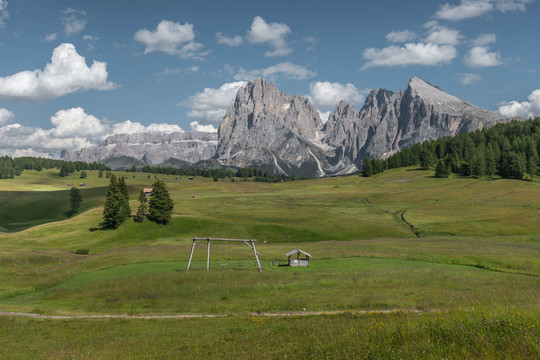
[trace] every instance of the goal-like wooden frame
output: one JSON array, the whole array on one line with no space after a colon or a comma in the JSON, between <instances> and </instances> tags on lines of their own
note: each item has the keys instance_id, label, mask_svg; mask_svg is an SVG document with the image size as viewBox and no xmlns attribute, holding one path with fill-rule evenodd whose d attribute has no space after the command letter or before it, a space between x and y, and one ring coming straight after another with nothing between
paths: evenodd
<instances>
[{"instance_id":1,"label":"goal-like wooden frame","mask_svg":"<svg viewBox=\"0 0 540 360\"><path fill-rule=\"evenodd\" d=\"M259 270L262 271L262 269L255 246L255 242L258 240L250 239L233 239L213 238L207 237L209 238L192 238L192 246L190 252L189 263L188 261L187 271L189 271L191 267L192 260L193 254L195 248L201 241L206 240L207 242L207 272L210 268L210 245L211 241L237 242L242 242L244 243L253 250Z\"/></svg>"}]
</instances>

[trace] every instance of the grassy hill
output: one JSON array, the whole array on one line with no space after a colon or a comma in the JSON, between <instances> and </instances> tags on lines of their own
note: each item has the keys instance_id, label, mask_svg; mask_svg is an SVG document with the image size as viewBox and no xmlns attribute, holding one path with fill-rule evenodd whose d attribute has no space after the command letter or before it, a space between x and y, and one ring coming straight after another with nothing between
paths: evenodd
<instances>
[{"instance_id":1,"label":"grassy hill","mask_svg":"<svg viewBox=\"0 0 540 360\"><path fill-rule=\"evenodd\" d=\"M17 205L0 207L2 220L13 208L13 218L0 224L9 231L18 224L24 224L25 231L0 234L0 311L17 311L61 315L115 314L152 315L200 314L224 317L176 320L77 319L47 320L0 317L0 326L5 343L0 358L18 350L23 357L80 357L91 348L91 358L174 357L188 354L192 357L249 358L254 350L263 358L294 357L303 351L299 357L332 358L441 358L537 358L539 354L540 244L540 183L486 178L433 178L433 172L406 168L387 171L369 178L354 176L271 184L163 176L175 203L172 223L163 227L147 221L141 224L130 219L117 230L100 230L104 190L108 181L90 170L81 214L69 219L62 215L68 207L66 182L79 183L77 173L68 178L59 178L56 172L25 172L18 180L0 180L0 196ZM244 245L212 245L211 272L206 272L206 243L196 248L193 271L186 273L191 237L258 238L257 247L264 271L257 272L251 249ZM271 266L271 261L285 262L285 253L297 247L310 253L314 260L308 269ZM138 204L135 199L141 188L150 186L155 175L118 173L127 177L134 214ZM87 257L72 253L82 248L91 250ZM28 345L24 350L13 347L22 341ZM46 341L38 335L47 329L49 335ZM61 338L70 338L62 346L56 345ZM249 339L249 348L240 339Z\"/></svg>"}]
</instances>

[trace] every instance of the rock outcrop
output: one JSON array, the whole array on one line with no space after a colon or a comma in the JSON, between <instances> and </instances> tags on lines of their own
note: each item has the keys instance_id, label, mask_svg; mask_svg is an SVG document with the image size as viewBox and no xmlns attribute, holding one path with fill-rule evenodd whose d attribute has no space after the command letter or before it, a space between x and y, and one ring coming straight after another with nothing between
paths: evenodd
<instances>
[{"instance_id":1,"label":"rock outcrop","mask_svg":"<svg viewBox=\"0 0 540 360\"><path fill-rule=\"evenodd\" d=\"M234 103L230 105L218 131L218 145L216 157L222 164L243 167L264 167L269 164L276 173L287 174L304 172L302 168L306 169L306 173L324 175L319 157L324 160L325 155L311 141L316 141L323 126L316 108L304 97L288 95L280 91L272 84L260 77L251 81L243 88L239 89Z\"/></svg>"},{"instance_id":2,"label":"rock outcrop","mask_svg":"<svg viewBox=\"0 0 540 360\"><path fill-rule=\"evenodd\" d=\"M364 157L383 158L416 143L472 131L492 126L505 120L500 118L494 113L470 104L439 89L422 80L412 77L406 90L397 92L381 89L371 91L360 111L343 100L338 104L326 123L322 123L317 110L307 98L286 94L261 78L253 79L244 87L239 89L234 103L230 105L217 134L194 132L162 134L156 133L115 135L106 139L97 147L63 154L64 159L92 162L115 158L127 157L140 160L147 164L191 164L205 166L220 164L224 166L261 168L277 174L308 176L320 176L351 173L360 170Z\"/></svg>"},{"instance_id":3,"label":"rock outcrop","mask_svg":"<svg viewBox=\"0 0 540 360\"><path fill-rule=\"evenodd\" d=\"M470 104L439 89L420 79L412 77L406 91L393 92L383 89L374 90L370 92L362 109L358 112L349 103L340 102L326 124L324 142L335 149L334 154L329 160L334 172L350 169L358 169L365 157L376 158L384 158L404 148L409 147L416 143L490 127L505 120L500 118L494 113Z\"/></svg>"},{"instance_id":4,"label":"rock outcrop","mask_svg":"<svg viewBox=\"0 0 540 360\"><path fill-rule=\"evenodd\" d=\"M173 158L185 161L191 163L209 159L214 156L217 146L217 134L204 132L181 132L167 133L153 132L149 133L125 134L119 134L108 137L99 145L95 147L76 151L67 151L62 153L62 158L69 161L82 161L86 162L103 161L110 158L125 157L129 157L141 160L145 163L151 165L161 164L166 160Z\"/></svg>"}]
</instances>

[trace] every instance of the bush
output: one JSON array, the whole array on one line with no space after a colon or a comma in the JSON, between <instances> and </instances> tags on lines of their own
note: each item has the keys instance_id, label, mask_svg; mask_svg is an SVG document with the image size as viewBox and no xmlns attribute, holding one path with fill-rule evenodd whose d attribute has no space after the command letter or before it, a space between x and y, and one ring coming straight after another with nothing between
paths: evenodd
<instances>
[{"instance_id":1,"label":"bush","mask_svg":"<svg viewBox=\"0 0 540 360\"><path fill-rule=\"evenodd\" d=\"M79 249L75 251L74 254L81 255L88 255L89 253L89 249Z\"/></svg>"}]
</instances>

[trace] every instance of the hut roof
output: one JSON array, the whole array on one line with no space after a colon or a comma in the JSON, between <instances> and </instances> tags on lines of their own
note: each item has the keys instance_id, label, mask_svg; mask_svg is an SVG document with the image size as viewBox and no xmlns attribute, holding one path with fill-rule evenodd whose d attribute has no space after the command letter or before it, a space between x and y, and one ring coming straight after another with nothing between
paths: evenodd
<instances>
[{"instance_id":1,"label":"hut roof","mask_svg":"<svg viewBox=\"0 0 540 360\"><path fill-rule=\"evenodd\" d=\"M311 255L306 252L303 251L299 249L295 249L295 250L289 252L285 254L288 257L293 255L297 253L301 253L307 256L308 257L312 257Z\"/></svg>"}]
</instances>

